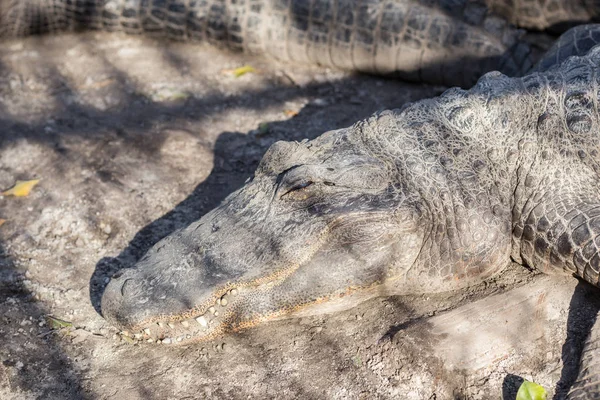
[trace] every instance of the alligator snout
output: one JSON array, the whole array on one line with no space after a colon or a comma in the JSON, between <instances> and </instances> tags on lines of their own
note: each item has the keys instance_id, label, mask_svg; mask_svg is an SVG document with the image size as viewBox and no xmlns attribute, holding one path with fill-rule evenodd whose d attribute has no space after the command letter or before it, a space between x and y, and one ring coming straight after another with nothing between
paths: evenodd
<instances>
[{"instance_id":1,"label":"alligator snout","mask_svg":"<svg viewBox=\"0 0 600 400\"><path fill-rule=\"evenodd\" d=\"M103 315L110 323L121 329L124 334L139 340L154 342L172 343L190 340L205 340L232 328L234 324L239 325L241 317L248 317L245 306L248 295L251 291L248 282L254 282L247 265L231 260L241 260L253 253L250 249L240 247L238 242L225 238L232 237L230 230L242 230L241 225L225 224L229 228L213 229L228 217L221 215L216 217L214 213L182 230L177 232L159 242L132 268L124 269L113 275L103 294L101 307Z\"/></svg>"}]
</instances>

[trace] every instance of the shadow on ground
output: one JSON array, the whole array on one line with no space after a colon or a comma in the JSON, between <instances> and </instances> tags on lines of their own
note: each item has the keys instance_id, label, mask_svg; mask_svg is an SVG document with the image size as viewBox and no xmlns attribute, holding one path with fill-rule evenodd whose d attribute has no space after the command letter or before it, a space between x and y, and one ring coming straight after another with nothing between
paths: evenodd
<instances>
[{"instance_id":1,"label":"shadow on ground","mask_svg":"<svg viewBox=\"0 0 600 400\"><path fill-rule=\"evenodd\" d=\"M84 399L96 398L90 393L85 391L80 384L80 370L64 352L58 339L49 328L45 318L49 312L22 283L27 280L25 271L15 265L11 257L7 255L0 243L0 334L3 343L0 347L0 385L7 385L16 396L21 393L22 398L28 398L28 393L35 384L39 398ZM30 380L32 376L36 377L35 383Z\"/></svg>"},{"instance_id":2,"label":"shadow on ground","mask_svg":"<svg viewBox=\"0 0 600 400\"><path fill-rule=\"evenodd\" d=\"M151 246L174 231L190 224L219 204L221 200L241 186L253 172L266 149L277 140L299 140L315 137L327 130L347 126L379 109L400 107L404 101L413 101L424 95L430 98L437 90L417 91L416 86L404 85L368 77L350 77L334 82L311 83L301 87L288 83L274 83L265 89L232 96L215 91L200 97L193 96L182 101L157 102L138 90L127 73L109 65L116 84L105 90L117 92L118 105L103 110L74 101L79 95L79 88L61 70L48 62L46 78L51 84L57 106L49 125L47 117L26 119L10 118L4 109L0 121L5 128L0 135L0 147L9 146L19 140L36 142L69 159L78 159L93 172L98 182L118 182L116 175L82 153L74 153L65 142L73 138L96 139L100 142L116 139L126 148L119 151L147 153L149 162L160 162L160 149L166 136L149 133L156 125L183 124L190 121L203 121L229 110L261 110L301 97L326 99L326 106L313 104L304 107L298 115L285 121L267 123L268 129L257 129L245 134L233 131L222 131L213 143L207 144L214 156L212 172L186 198L165 214L142 228L118 256L102 258L97 264L89 281L89 298L96 311L101 314L100 299L109 277L118 270L133 266ZM10 384L26 392L34 387L48 398L95 398L83 389L80 369L61 347L59 338L38 324L50 310L40 303L32 301L22 282L26 279L25 268L17 267L8 255L0 251L3 285L0 291L0 303L6 323L2 327L5 337L26 337L19 329L29 332L27 339L5 342L0 349L3 365ZM289 337L277 332L278 324L274 322L272 336L266 337L251 331L240 333L240 339L233 339L233 350L238 360L244 360L244 365L263 365L268 354L271 363L286 364L285 356L270 341L292 346L305 345L307 350L301 354L306 364L323 362L323 351L343 353L337 338L342 337L343 332L328 332L328 336L318 337L320 325L307 327L303 337ZM138 354L149 349L131 346L123 351L136 367L133 371L123 371L123 375L135 380L135 372L143 368L158 376L171 370L182 360L193 366L208 367L203 358L205 353L200 346L168 349L161 348L159 355L153 356L153 351L148 351L149 357L136 365ZM569 386L578 362L573 355L571 341L580 347L590 326L573 326L579 318L569 316L569 349L563 348L563 360L566 366L557 389ZM310 378L295 375L289 377L297 397L316 398L323 394L323 389L312 389ZM336 372L348 376L348 385L357 374L356 369L364 364L359 352L354 359L330 360ZM582 289L573 296L571 312L578 313L589 298L597 298L590 289ZM155 395L143 380L137 379L137 392L143 398L157 398L176 389L176 383ZM409 321L383 328L384 340L397 335L412 324L410 317ZM385 303L398 312L398 320L412 313L410 307L397 299ZM171 51L165 57L177 70L193 68ZM222 392L203 387L205 396L240 397L247 393ZM42 382L55 381L55 385L44 388L35 380L35 376L47 376ZM595 311L585 308L585 317L591 321ZM261 382L252 382L256 386L249 393L260 392ZM372 86L377 88L362 94L360 87ZM378 89L383 86L396 86L397 91ZM375 309L371 321L377 321L379 309ZM46 39L40 39L40 46L48 46ZM111 62L99 55L107 65ZM58 45L53 51L62 51Z\"/></svg>"}]
</instances>

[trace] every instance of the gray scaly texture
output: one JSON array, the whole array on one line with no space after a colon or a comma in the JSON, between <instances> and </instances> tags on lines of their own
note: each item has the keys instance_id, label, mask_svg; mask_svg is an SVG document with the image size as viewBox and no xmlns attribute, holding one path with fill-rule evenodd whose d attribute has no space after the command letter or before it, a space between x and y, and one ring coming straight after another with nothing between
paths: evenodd
<instances>
[{"instance_id":1,"label":"gray scaly texture","mask_svg":"<svg viewBox=\"0 0 600 400\"><path fill-rule=\"evenodd\" d=\"M574 25L588 22L596 20L600 17L600 1L596 0L483 0L492 12L508 20L510 23L523 28L535 30L543 30L548 29L561 31ZM456 0L460 2L469 0Z\"/></svg>"},{"instance_id":2,"label":"gray scaly texture","mask_svg":"<svg viewBox=\"0 0 600 400\"><path fill-rule=\"evenodd\" d=\"M98 29L148 35L178 40L196 40L257 54L265 54L281 60L322 65L356 71L396 76L404 79L451 85L471 86L482 73L496 69L510 75L520 75L531 67L530 48L519 40L521 33L505 21L490 14L483 3L451 0L424 1L420 0L177 0L0 0L0 38L69 30Z\"/></svg>"},{"instance_id":3,"label":"gray scaly texture","mask_svg":"<svg viewBox=\"0 0 600 400\"><path fill-rule=\"evenodd\" d=\"M600 272L600 135L599 97L600 93L600 46L595 46L586 55L567 58L562 64L517 79L495 72L485 74L471 90L451 89L438 98L420 101L398 110L382 112L349 128L329 132L312 141L300 143L278 142L268 150L252 180L198 221L158 243L134 268L121 271L108 285L102 299L102 311L107 320L141 339L169 343L206 340L277 318L322 313L347 308L373 296L444 291L468 286L500 271L512 259L546 273L573 274L598 287ZM598 323L585 346L579 377L570 398L600 398L600 367L594 349L598 349Z\"/></svg>"}]
</instances>

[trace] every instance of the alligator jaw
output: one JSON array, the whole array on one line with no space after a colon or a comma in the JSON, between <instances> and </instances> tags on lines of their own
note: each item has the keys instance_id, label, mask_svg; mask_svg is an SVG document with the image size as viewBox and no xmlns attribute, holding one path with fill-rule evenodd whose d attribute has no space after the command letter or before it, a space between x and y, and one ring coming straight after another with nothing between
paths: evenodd
<instances>
[{"instance_id":1,"label":"alligator jaw","mask_svg":"<svg viewBox=\"0 0 600 400\"><path fill-rule=\"evenodd\" d=\"M212 302L202 307L198 307L182 314L165 317L161 316L154 318L128 330L121 331L121 335L128 337L135 341L143 341L151 343L176 344L185 343L193 341L204 341L212 339L225 332L228 321L232 318L231 310L235 305L239 295L243 295L247 289L232 288L227 290L216 292L220 294L211 298Z\"/></svg>"},{"instance_id":2,"label":"alligator jaw","mask_svg":"<svg viewBox=\"0 0 600 400\"><path fill-rule=\"evenodd\" d=\"M296 270L298 266L294 266L286 269L277 271L273 274L246 283L228 284L222 288L214 291L213 295L206 301L199 305L179 314L159 315L143 321L133 326L122 325L117 321L113 321L114 325L123 327L120 334L136 342L175 344L209 341L227 332L234 332L254 326L265 321L271 319L281 313L270 313L266 314L254 313L246 313L242 311L244 300L254 295L267 291L276 286Z\"/></svg>"}]
</instances>

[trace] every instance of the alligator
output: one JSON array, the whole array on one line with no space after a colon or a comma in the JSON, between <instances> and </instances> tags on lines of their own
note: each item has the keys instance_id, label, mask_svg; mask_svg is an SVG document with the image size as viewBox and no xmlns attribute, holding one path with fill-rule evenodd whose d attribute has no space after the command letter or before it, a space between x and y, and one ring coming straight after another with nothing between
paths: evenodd
<instances>
[{"instance_id":1,"label":"alligator","mask_svg":"<svg viewBox=\"0 0 600 400\"><path fill-rule=\"evenodd\" d=\"M500 272L511 259L547 274L572 274L598 287L600 278L600 193L597 182L600 178L600 112L600 47L588 39L600 30L599 25L588 25L566 33L566 37L583 39L574 46L581 54L569 57L556 47L546 57L559 63L542 60L535 71L525 76L511 78L499 72L486 73L469 91L454 87L438 97L377 114L350 127L328 132L311 141L275 143L266 153L252 178L213 210L194 223L157 243L133 268L121 270L110 281L101 300L104 318L136 339L169 344L208 340L227 332L235 332L274 319L331 312L351 307L374 296L451 291L471 285ZM580 374L569 398L600 398L600 361L594 355L600 345L600 322L594 328L584 349Z\"/></svg>"},{"instance_id":2,"label":"alligator","mask_svg":"<svg viewBox=\"0 0 600 400\"><path fill-rule=\"evenodd\" d=\"M595 18L593 7L585 7L588 0L572 1L568 0L524 2L512 7L513 0L194 0L0 0L0 37L12 37L41 33L95 29L153 36L178 40L194 40L255 54L265 54L280 60L302 63L310 63L355 71L395 76L407 80L470 87L485 71L498 70L510 76L522 75L531 68L533 60L532 49L522 38L522 32L511 25L509 21L532 27L544 27L562 22L585 21Z\"/></svg>"},{"instance_id":3,"label":"alligator","mask_svg":"<svg viewBox=\"0 0 600 400\"><path fill-rule=\"evenodd\" d=\"M206 216L157 243L133 268L121 270L110 279L102 298L102 316L133 339L166 344L208 340L271 320L343 310L375 296L451 291L472 285L500 272L511 259L546 273L572 274L598 287L600 278L600 201L596 182L600 173L599 136L600 26L583 24L566 32L537 64L515 24L532 29L549 29L597 19L595 1L455 0L102 0L0 1L0 37L73 30L95 29L207 42L247 52L267 54L280 59L307 62L434 83L465 86L487 71L470 90L451 88L441 96L379 113L348 128L325 133L313 141L275 143L266 153L253 177ZM600 327L595 326L586 342L579 375L568 398L600 398L600 361L594 354L600 345Z\"/></svg>"},{"instance_id":4,"label":"alligator","mask_svg":"<svg viewBox=\"0 0 600 400\"><path fill-rule=\"evenodd\" d=\"M513 26L537 30L552 29L559 32L573 25L599 19L600 8L595 0L231 0L0 0L0 38L23 36L33 34L96 29L146 35L177 40L193 40L254 54L264 54L280 60L321 65L355 71L399 77L406 80L469 87L485 72L497 70L511 76L521 75L529 71L536 57L531 47L523 38L523 32Z\"/></svg>"}]
</instances>

